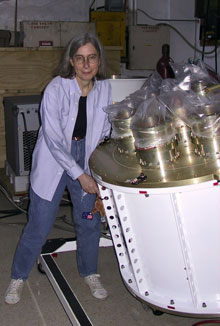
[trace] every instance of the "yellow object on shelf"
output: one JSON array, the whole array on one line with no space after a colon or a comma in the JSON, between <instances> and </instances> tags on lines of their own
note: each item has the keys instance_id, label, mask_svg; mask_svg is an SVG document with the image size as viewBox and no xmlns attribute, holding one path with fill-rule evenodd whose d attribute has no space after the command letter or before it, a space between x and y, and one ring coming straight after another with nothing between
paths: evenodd
<instances>
[{"instance_id":1,"label":"yellow object on shelf","mask_svg":"<svg viewBox=\"0 0 220 326\"><path fill-rule=\"evenodd\" d=\"M96 24L96 32L100 40L104 46L121 46L122 48L121 52L121 56L126 56L126 13L124 12L108 12L95 11L91 12L91 22L95 22Z\"/></svg>"}]
</instances>

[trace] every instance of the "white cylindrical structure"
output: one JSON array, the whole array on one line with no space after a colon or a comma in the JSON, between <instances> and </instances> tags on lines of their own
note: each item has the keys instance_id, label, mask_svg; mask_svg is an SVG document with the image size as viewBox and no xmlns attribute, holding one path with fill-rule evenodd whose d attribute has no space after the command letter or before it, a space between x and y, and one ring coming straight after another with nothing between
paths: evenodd
<instances>
[{"instance_id":1,"label":"white cylindrical structure","mask_svg":"<svg viewBox=\"0 0 220 326\"><path fill-rule=\"evenodd\" d=\"M118 261L121 274L125 284L132 294L155 309L175 314L200 317L220 317L220 156L219 152L220 140L219 135L215 133L215 137L200 137L191 130L189 126L179 122L175 116L170 116L169 112L163 110L150 88L147 100L143 100L143 106L138 102L138 109L131 114L127 107L120 106L115 118L113 109L109 111L109 117L116 135L99 145L91 156L90 165L93 176L98 183ZM182 109L183 102L181 96L176 103L178 108ZM205 129L198 125L196 130ZM122 92L119 86L118 91Z\"/></svg>"},{"instance_id":2,"label":"white cylindrical structure","mask_svg":"<svg viewBox=\"0 0 220 326\"><path fill-rule=\"evenodd\" d=\"M92 174L99 186L121 273L125 284L132 294L145 302L154 309L176 314L201 317L215 317L220 316L220 205L220 166L219 159L214 159L214 155L210 158L204 158L195 154L193 144L187 147L185 141L179 144L177 148L180 154L176 161L168 162L161 148L144 151L143 159L158 163L141 165L138 158L139 153L134 150L132 137L128 137L124 139L111 140L99 145L91 157L90 162ZM157 153L160 160L156 160L150 152Z\"/></svg>"},{"instance_id":3,"label":"white cylindrical structure","mask_svg":"<svg viewBox=\"0 0 220 326\"><path fill-rule=\"evenodd\" d=\"M137 297L157 309L171 313L202 316L220 316L220 311L220 220L219 216L220 208L220 188L217 180L181 187L149 189L122 187L103 182L97 177L104 206L122 277L129 290Z\"/></svg>"}]
</instances>

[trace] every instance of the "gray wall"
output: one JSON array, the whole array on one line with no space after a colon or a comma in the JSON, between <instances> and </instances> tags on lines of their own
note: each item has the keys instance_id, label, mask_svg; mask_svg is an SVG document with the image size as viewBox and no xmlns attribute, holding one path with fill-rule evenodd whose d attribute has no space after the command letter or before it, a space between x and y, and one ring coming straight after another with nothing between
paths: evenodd
<instances>
[{"instance_id":1,"label":"gray wall","mask_svg":"<svg viewBox=\"0 0 220 326\"><path fill-rule=\"evenodd\" d=\"M91 1L83 0L32 0L18 0L17 20L18 20L17 30L19 30L19 22L24 20L63 21L89 21L89 11L88 9ZM15 0L0 0L0 29L8 29L14 32L15 26L14 27L15 20Z\"/></svg>"},{"instance_id":2,"label":"gray wall","mask_svg":"<svg viewBox=\"0 0 220 326\"><path fill-rule=\"evenodd\" d=\"M19 22L25 20L79 21L89 21L89 8L93 1L94 0L22 0L18 0L18 23L17 30L19 30ZM164 21L162 19L195 19L194 16L195 0L136 0L136 7L145 11L154 18L159 19L158 21L149 18L141 12L137 12L137 24L149 24L154 25ZM196 51L185 42L175 31L171 29L171 57L177 62L185 61L190 57L194 57L201 58L201 48L199 40L199 24L191 22L165 22L170 24L178 30L192 45L196 45L197 51ZM0 29L9 29L14 32L15 24L14 25L15 0L0 0ZM205 56L204 61L213 68L215 68L214 54ZM97 0L96 3L97 7L103 5L105 1L103 0ZM135 1L131 0L127 0L130 8ZM206 51L210 51L214 47L206 47ZM220 69L218 66L218 71L220 74Z\"/></svg>"}]
</instances>

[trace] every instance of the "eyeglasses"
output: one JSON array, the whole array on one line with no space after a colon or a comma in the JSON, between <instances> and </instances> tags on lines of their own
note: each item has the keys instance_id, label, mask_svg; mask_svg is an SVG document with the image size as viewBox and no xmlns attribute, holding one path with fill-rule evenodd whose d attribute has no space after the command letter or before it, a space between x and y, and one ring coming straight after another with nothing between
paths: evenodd
<instances>
[{"instance_id":1,"label":"eyeglasses","mask_svg":"<svg viewBox=\"0 0 220 326\"><path fill-rule=\"evenodd\" d=\"M82 55L75 55L74 58L75 62L80 65L85 63L86 62L90 63L88 64L93 64L97 63L98 59L98 55L96 54L92 54L90 55L86 57L85 57Z\"/></svg>"}]
</instances>

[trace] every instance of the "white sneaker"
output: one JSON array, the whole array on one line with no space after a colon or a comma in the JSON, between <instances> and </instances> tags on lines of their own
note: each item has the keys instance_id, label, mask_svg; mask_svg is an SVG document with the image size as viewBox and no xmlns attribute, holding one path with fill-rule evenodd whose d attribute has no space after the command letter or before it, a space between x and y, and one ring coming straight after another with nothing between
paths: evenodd
<instances>
[{"instance_id":1,"label":"white sneaker","mask_svg":"<svg viewBox=\"0 0 220 326\"><path fill-rule=\"evenodd\" d=\"M99 279L100 277L100 275L98 274L92 274L84 278L85 283L88 285L91 291L91 293L95 298L99 299L103 299L107 298L108 294L106 290L104 288Z\"/></svg>"},{"instance_id":2,"label":"white sneaker","mask_svg":"<svg viewBox=\"0 0 220 326\"><path fill-rule=\"evenodd\" d=\"M11 281L5 294L5 302L9 304L15 304L19 302L21 297L22 290L24 285L24 280L20 279L11 279Z\"/></svg>"}]
</instances>

